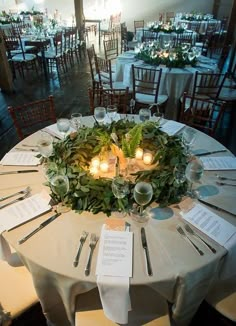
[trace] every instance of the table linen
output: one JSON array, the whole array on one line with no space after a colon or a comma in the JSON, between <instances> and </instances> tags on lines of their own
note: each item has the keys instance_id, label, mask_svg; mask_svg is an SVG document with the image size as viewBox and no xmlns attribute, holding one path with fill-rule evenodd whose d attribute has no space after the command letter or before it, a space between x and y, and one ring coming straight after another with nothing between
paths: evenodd
<instances>
[{"instance_id":1,"label":"table linen","mask_svg":"<svg viewBox=\"0 0 236 326\"><path fill-rule=\"evenodd\" d=\"M132 220L129 216L125 217L126 221L131 224L131 229L134 233L133 277L130 281L130 286L144 284L153 288L173 304L173 318L180 325L188 325L203 299L207 296L208 289L214 285L214 281L219 278L222 283L225 277L236 277L236 241L232 238L227 249L213 243L218 253L214 254L199 242L199 246L205 255L201 257L191 246L182 239L176 231L176 225L183 223L179 209L176 205L162 209L153 206L153 217L145 225L153 271L153 277L148 276L146 272L146 265L140 237L140 224ZM78 268L74 268L73 263L74 257L82 230L88 230L97 234L107 217L101 213L94 215L88 212L80 214L70 211L58 217L58 218L22 245L18 245L18 240L26 234L42 221L46 219L45 215L3 234L4 238L11 244L32 274L35 287L45 314L52 325L61 326L74 325L74 314L75 302L77 294L89 291L97 286L95 271L98 248L95 249L90 276L85 276L84 271L87 259L87 253L89 249L89 243L85 242ZM199 187L201 192L206 198L222 204L222 198L226 199L226 205L234 206L236 195L226 188L216 186L216 177L212 171L205 171ZM0 176L8 182L0 184L0 195L5 195L18 187L31 186L32 193L36 193L43 188L49 190L44 184L45 179L41 165L38 172L32 179L26 181L24 177L17 175ZM221 149L222 145L212 138L198 131L198 136L192 151L214 150ZM218 211L217 214L228 221L233 225L236 225L235 217ZM36 133L21 142L35 144L40 134ZM94 121L92 117L84 117L81 123L93 125ZM235 175L235 171L225 171L227 175ZM1 172L6 167L0 167ZM228 151L229 156L233 155Z\"/></svg>"}]
</instances>

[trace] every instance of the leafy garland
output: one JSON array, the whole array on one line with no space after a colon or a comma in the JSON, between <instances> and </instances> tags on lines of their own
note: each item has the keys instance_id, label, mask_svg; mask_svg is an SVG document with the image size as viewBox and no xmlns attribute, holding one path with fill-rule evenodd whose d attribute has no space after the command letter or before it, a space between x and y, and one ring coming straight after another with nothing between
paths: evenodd
<instances>
[{"instance_id":1,"label":"leafy garland","mask_svg":"<svg viewBox=\"0 0 236 326\"><path fill-rule=\"evenodd\" d=\"M184 32L186 30L183 28L177 27L173 25L174 26L170 25L166 25L168 26L161 24L157 25L154 25L149 28L149 31L152 32L157 32L155 33L161 32L169 34L172 33L180 34Z\"/></svg>"},{"instance_id":2,"label":"leafy garland","mask_svg":"<svg viewBox=\"0 0 236 326\"><path fill-rule=\"evenodd\" d=\"M182 47L177 47L174 49L176 54L175 58L171 61L168 56L162 56L161 53L162 50L154 45L153 46L149 46L145 47L142 49L140 51L136 56L137 59L142 60L146 63L148 64L157 66L162 65L166 65L166 67L173 68L182 68L186 66L187 65L195 66L197 62L196 58L190 61L187 56L181 48ZM169 50L166 50L166 53L169 53Z\"/></svg>"},{"instance_id":3,"label":"leafy garland","mask_svg":"<svg viewBox=\"0 0 236 326\"><path fill-rule=\"evenodd\" d=\"M85 127L81 128L78 133L71 133L65 140L54 143L53 153L47 161L47 171L49 179L56 174L65 174L69 179L70 185L70 189L65 199L65 203L73 209L79 212L86 211L90 211L95 214L101 211L110 216L112 211L129 211L134 202L133 195L133 189L137 181L144 180L151 183L154 191L152 202L156 201L162 206L166 206L180 201L182 196L186 193L187 183L178 183L177 176L178 171L185 169L187 162L187 157L180 138L176 136L169 136L160 130L158 123L149 121L144 123L138 124L132 121L125 121L121 120L110 125L94 126L93 128ZM139 171L133 174L135 181L129 181L130 192L125 198L117 199L113 194L111 188L111 179L102 177L96 179L89 173L89 165L93 156L102 155L114 146L118 147L122 152L130 157L134 156L136 148L140 146L155 153L154 158L155 168L143 171ZM52 198L59 200L56 195L52 193ZM46 185L50 186L49 181Z\"/></svg>"}]
</instances>

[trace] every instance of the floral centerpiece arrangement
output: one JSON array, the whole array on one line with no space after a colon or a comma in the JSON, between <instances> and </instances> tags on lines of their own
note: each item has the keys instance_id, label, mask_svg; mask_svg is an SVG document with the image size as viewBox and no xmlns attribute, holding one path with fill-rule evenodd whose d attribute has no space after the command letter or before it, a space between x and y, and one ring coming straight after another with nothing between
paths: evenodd
<instances>
[{"instance_id":1,"label":"floral centerpiece arrangement","mask_svg":"<svg viewBox=\"0 0 236 326\"><path fill-rule=\"evenodd\" d=\"M20 17L16 15L8 14L4 11L3 10L0 14L0 23L3 24L8 24L21 22L21 21Z\"/></svg>"},{"instance_id":2,"label":"floral centerpiece arrangement","mask_svg":"<svg viewBox=\"0 0 236 326\"><path fill-rule=\"evenodd\" d=\"M170 24L171 23L164 24L161 22L158 22L150 24L149 29L149 31L153 32L174 33L178 33L176 34L183 33L185 29L178 25Z\"/></svg>"},{"instance_id":3,"label":"floral centerpiece arrangement","mask_svg":"<svg viewBox=\"0 0 236 326\"><path fill-rule=\"evenodd\" d=\"M183 20L194 21L203 21L201 20L207 21L213 19L213 15L209 14L198 13L196 12L190 12L192 13L188 13L182 14L182 15L181 19Z\"/></svg>"},{"instance_id":4,"label":"floral centerpiece arrangement","mask_svg":"<svg viewBox=\"0 0 236 326\"><path fill-rule=\"evenodd\" d=\"M147 44L143 44L137 53L136 58L144 61L145 63L158 66L159 65L164 65L168 67L172 67L181 68L187 65L195 66L197 61L197 57L200 53L195 53L195 49L191 49L187 43L184 43L180 46L171 49L169 44L167 49L163 49L158 41Z\"/></svg>"},{"instance_id":5,"label":"floral centerpiece arrangement","mask_svg":"<svg viewBox=\"0 0 236 326\"><path fill-rule=\"evenodd\" d=\"M90 211L94 213L103 212L109 216L112 211L128 211L132 208L133 198L133 191L135 184L139 181L145 181L151 183L153 190L152 202L157 202L161 206L166 206L180 201L182 196L186 194L187 182L179 182L178 178L179 172L184 170L187 164L187 155L181 140L178 136L169 136L160 130L158 123L150 121L138 124L132 121L124 120L120 120L116 122L114 121L109 125L95 125L93 128L87 127L80 128L79 131L71 134L61 141L55 142L53 148L53 154L48 158L47 165L47 174L49 179L54 175L59 174L63 174L67 176L69 180L69 190L65 198L65 203L73 209L79 212L86 211ZM126 170L127 159L134 158L138 149L142 149L151 153L153 158L152 162L148 169L139 169L128 176L126 173L122 176L127 179L129 183L129 193L123 198L116 198L111 190L112 178L116 175L114 161L119 161L121 170ZM108 158L108 173L98 174L92 170L94 160L99 158L100 162ZM57 200L57 196L52 193L52 197Z\"/></svg>"}]
</instances>

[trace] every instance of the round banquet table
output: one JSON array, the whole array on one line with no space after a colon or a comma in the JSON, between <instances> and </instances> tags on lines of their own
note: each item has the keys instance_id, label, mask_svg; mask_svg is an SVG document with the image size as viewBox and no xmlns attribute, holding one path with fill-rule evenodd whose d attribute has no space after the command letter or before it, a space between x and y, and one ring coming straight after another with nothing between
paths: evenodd
<instances>
[{"instance_id":1,"label":"round banquet table","mask_svg":"<svg viewBox=\"0 0 236 326\"><path fill-rule=\"evenodd\" d=\"M150 286L158 292L166 299L173 304L173 318L180 325L187 325L208 293L210 287L216 280L220 282L232 278L235 282L236 270L236 240L226 249L208 238L209 242L216 248L216 254L212 253L202 242L198 241L198 245L205 253L201 257L176 231L176 225L183 223L178 205L174 205L158 211L146 224L136 222L128 216L124 217L131 225L131 230L134 234L133 239L133 276L130 280L130 286L144 284ZM84 272L89 250L89 241L85 242L78 267L73 267L73 261L77 251L80 237L83 230L100 235L101 229L106 217L102 212L96 215L85 211L79 214L72 210L64 213L21 245L17 241L53 214L47 213L34 219L3 234L4 239L11 245L32 274L34 284L44 312L51 325L61 326L74 325L74 311L76 296L97 286L95 272L98 249L97 245L93 257L90 276L85 276ZM49 188L44 185L45 180L42 166L38 166L39 172L30 177L23 174L1 175L0 196L6 195L19 190L30 185L33 194L38 193L44 188L49 194ZM228 187L216 187L216 181L215 172L205 171L201 181L201 186L209 191L207 199L212 203L219 204L226 209L235 210L236 193ZM214 139L198 131L198 136L193 149L195 153L207 150L217 150L225 148ZM141 242L140 231L141 226L145 226L148 241L153 272L153 276L147 276L146 265ZM20 148L21 144L35 145L39 136L39 131L24 140L16 146ZM220 216L236 226L236 218L228 213L217 212ZM92 116L83 118L83 124L92 126L94 122ZM235 176L235 171L223 171L225 176ZM9 166L0 166L0 172L9 170ZM213 154L217 156L223 155L232 156L229 151L227 153ZM11 170L20 168L12 166ZM215 190L212 195L210 189ZM111 215L116 217L116 212Z\"/></svg>"},{"instance_id":2,"label":"round banquet table","mask_svg":"<svg viewBox=\"0 0 236 326\"><path fill-rule=\"evenodd\" d=\"M159 95L168 95L168 99L165 110L165 118L170 119L177 120L178 114L178 102L183 93L187 92L191 94L194 78L196 71L204 73L217 72L218 68L215 60L202 56L200 57L196 67L187 66L183 68L169 68L161 65L156 67L145 63L141 60L135 59L135 53L132 51L127 51L117 57L116 62L116 66L115 81L122 81L125 87L132 89L132 71L131 66L133 65L147 68L158 69L162 68L162 73L160 85L159 90Z\"/></svg>"}]
</instances>

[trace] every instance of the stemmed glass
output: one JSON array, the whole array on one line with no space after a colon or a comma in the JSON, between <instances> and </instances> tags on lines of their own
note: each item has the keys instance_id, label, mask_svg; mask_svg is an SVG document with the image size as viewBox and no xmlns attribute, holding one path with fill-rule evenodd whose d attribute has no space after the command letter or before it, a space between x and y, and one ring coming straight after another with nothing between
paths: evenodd
<instances>
[{"instance_id":1,"label":"stemmed glass","mask_svg":"<svg viewBox=\"0 0 236 326\"><path fill-rule=\"evenodd\" d=\"M65 118L61 118L57 120L57 127L59 131L63 136L64 137L65 137L70 128L70 123L69 119Z\"/></svg>"},{"instance_id":2,"label":"stemmed glass","mask_svg":"<svg viewBox=\"0 0 236 326\"><path fill-rule=\"evenodd\" d=\"M69 180L67 176L58 174L51 177L49 181L52 189L53 193L59 196L61 201L57 206L57 211L61 213L64 213L70 210L70 208L66 206L64 201L65 197L69 190Z\"/></svg>"},{"instance_id":3,"label":"stemmed glass","mask_svg":"<svg viewBox=\"0 0 236 326\"><path fill-rule=\"evenodd\" d=\"M193 158L188 164L186 168L185 174L186 178L189 182L189 187L187 193L188 196L192 198L198 198L199 196L199 194L197 190L193 190L193 184L196 182L200 181L201 178L203 174L204 170L203 164L200 159L196 158Z\"/></svg>"},{"instance_id":4,"label":"stemmed glass","mask_svg":"<svg viewBox=\"0 0 236 326\"><path fill-rule=\"evenodd\" d=\"M41 131L39 140L37 141L37 145L39 153L45 158L47 158L51 156L53 151L53 139L51 135L45 132L42 132Z\"/></svg>"},{"instance_id":5,"label":"stemmed glass","mask_svg":"<svg viewBox=\"0 0 236 326\"><path fill-rule=\"evenodd\" d=\"M136 202L136 203L140 205L139 209L139 213L138 210L133 214L133 218L137 221L140 222L144 222L148 219L148 215L146 211L144 210L144 206L148 204L151 200L153 195L153 189L150 183L145 182L141 181L136 184L134 188L134 198Z\"/></svg>"},{"instance_id":6,"label":"stemmed glass","mask_svg":"<svg viewBox=\"0 0 236 326\"><path fill-rule=\"evenodd\" d=\"M95 107L94 111L94 115L95 119L99 122L97 123L103 124L104 121L106 116L106 108L104 107Z\"/></svg>"},{"instance_id":7,"label":"stemmed glass","mask_svg":"<svg viewBox=\"0 0 236 326\"><path fill-rule=\"evenodd\" d=\"M156 112L153 113L153 119L155 122L159 122L159 125L163 124L162 123L163 118L164 120L164 113L160 111L159 107L158 107Z\"/></svg>"},{"instance_id":8,"label":"stemmed glass","mask_svg":"<svg viewBox=\"0 0 236 326\"><path fill-rule=\"evenodd\" d=\"M197 134L196 130L193 130L195 129L189 127L185 127L182 134L182 139L183 143L186 147L188 154L190 151L190 149L194 142L195 142Z\"/></svg>"},{"instance_id":9,"label":"stemmed glass","mask_svg":"<svg viewBox=\"0 0 236 326\"><path fill-rule=\"evenodd\" d=\"M139 111L139 118L142 122L146 122L145 121L150 119L151 115L151 110L148 108L141 108Z\"/></svg>"},{"instance_id":10,"label":"stemmed glass","mask_svg":"<svg viewBox=\"0 0 236 326\"><path fill-rule=\"evenodd\" d=\"M108 117L111 122L115 120L117 112L117 106L115 105L108 105L107 108L107 115Z\"/></svg>"},{"instance_id":11,"label":"stemmed glass","mask_svg":"<svg viewBox=\"0 0 236 326\"><path fill-rule=\"evenodd\" d=\"M71 124L73 128L77 131L78 131L81 126L81 121L82 115L83 114L79 113L75 112L77 113L72 113L71 116Z\"/></svg>"},{"instance_id":12,"label":"stemmed glass","mask_svg":"<svg viewBox=\"0 0 236 326\"><path fill-rule=\"evenodd\" d=\"M122 177L121 176L117 176L113 178L111 187L112 189L113 194L116 198L120 199L125 198L126 195L129 194L129 182ZM125 215L125 213L123 211L122 217L126 216Z\"/></svg>"}]
</instances>

